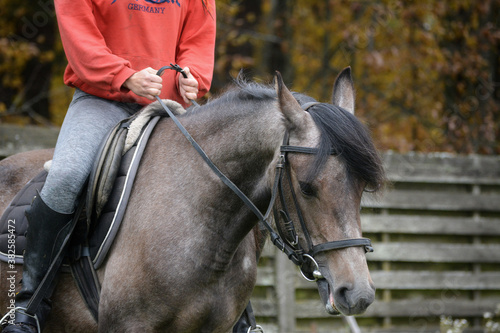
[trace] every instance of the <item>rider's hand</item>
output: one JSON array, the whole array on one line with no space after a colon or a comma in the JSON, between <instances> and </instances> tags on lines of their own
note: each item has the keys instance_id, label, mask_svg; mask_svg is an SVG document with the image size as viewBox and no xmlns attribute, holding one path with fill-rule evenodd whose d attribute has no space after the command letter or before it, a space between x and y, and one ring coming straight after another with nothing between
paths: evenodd
<instances>
[{"instance_id":1,"label":"rider's hand","mask_svg":"<svg viewBox=\"0 0 500 333\"><path fill-rule=\"evenodd\" d=\"M184 78L182 74L179 77L179 90L180 94L186 104L192 103L188 100L196 100L198 93L198 82L193 76L190 72L189 67L185 67L183 70L187 77L188 78Z\"/></svg>"},{"instance_id":2,"label":"rider's hand","mask_svg":"<svg viewBox=\"0 0 500 333\"><path fill-rule=\"evenodd\" d=\"M144 97L150 100L155 100L155 96L159 96L161 92L162 86L162 78L156 74L157 71L149 67L135 73L131 76L124 82L123 86L127 88L139 96Z\"/></svg>"}]
</instances>

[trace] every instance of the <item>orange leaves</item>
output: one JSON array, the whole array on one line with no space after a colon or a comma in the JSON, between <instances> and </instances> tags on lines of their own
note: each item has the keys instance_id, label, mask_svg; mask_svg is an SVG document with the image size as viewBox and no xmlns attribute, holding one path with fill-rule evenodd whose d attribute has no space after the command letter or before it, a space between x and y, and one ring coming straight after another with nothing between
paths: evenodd
<instances>
[{"instance_id":1,"label":"orange leaves","mask_svg":"<svg viewBox=\"0 0 500 333\"><path fill-rule=\"evenodd\" d=\"M224 1L234 10L226 13L235 17L222 19L230 24L222 29L230 39L221 38L219 45L232 45L231 51L215 56L227 65L216 68L226 78L228 68L236 73L241 65L259 78L266 77L280 66L285 67L284 79L293 84L293 90L304 91L322 101L328 101L335 76L345 66L352 66L357 92L357 116L369 124L382 148L400 151L453 151L461 153L500 153L500 71L499 67L500 19L500 1L484 1L465 0L457 1L405 1L383 0L372 1L322 0L264 0L253 2L252 20L243 25L245 2ZM242 43L237 43L243 36L249 37ZM255 14L257 4L261 9L260 14Z\"/></svg>"},{"instance_id":2,"label":"orange leaves","mask_svg":"<svg viewBox=\"0 0 500 333\"><path fill-rule=\"evenodd\" d=\"M356 113L372 130L381 148L402 151L452 151L460 153L500 154L500 0L420 1L382 0L365 1L343 0L261 0L249 1L217 0L217 39L215 59L216 63L212 93L222 88L242 69L252 79L270 81L275 70L281 70L286 82L296 91L303 91L321 101L329 101L334 79L342 68L351 65L357 91ZM64 54L59 42L50 50L38 48L49 37L45 33L30 41L12 38L16 30L26 29L41 29L45 19L51 18L49 0L36 1L40 5L35 14L27 1L0 0L7 16L0 16L0 88L19 89L23 87L23 70L30 59L54 64L56 77L62 75ZM60 107L55 98L50 103L65 112L63 102ZM1 100L0 112L11 105ZM51 89L61 89L60 79ZM21 19L28 18L31 25Z\"/></svg>"}]
</instances>

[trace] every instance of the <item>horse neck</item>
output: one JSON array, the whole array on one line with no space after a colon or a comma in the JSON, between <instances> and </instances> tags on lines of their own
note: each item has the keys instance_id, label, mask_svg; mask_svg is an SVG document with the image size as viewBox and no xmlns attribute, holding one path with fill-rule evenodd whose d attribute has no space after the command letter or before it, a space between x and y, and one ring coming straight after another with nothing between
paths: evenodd
<instances>
[{"instance_id":1,"label":"horse neck","mask_svg":"<svg viewBox=\"0 0 500 333\"><path fill-rule=\"evenodd\" d=\"M191 127L199 143L223 173L242 189L249 187L249 191L257 184L255 179L262 179L269 176L269 167L274 165L273 161L277 159L284 132L284 126L281 116L274 103L256 105L251 103L226 108L212 109L207 105L207 111L203 111L191 117L186 125Z\"/></svg>"},{"instance_id":2,"label":"horse neck","mask_svg":"<svg viewBox=\"0 0 500 333\"><path fill-rule=\"evenodd\" d=\"M209 106L195 114L183 118L180 120L218 168L240 189L247 195L261 211L265 211L269 202L274 168L284 131L281 119L274 103L266 107L246 109L240 105L237 109L227 109L211 110ZM181 147L176 149L192 156L189 160L194 162L181 164L187 174L196 175L200 180L198 186L200 193L192 193L192 202L197 202L196 209L201 210L193 213L200 219L199 223L206 225L204 237L211 238L207 243L215 244L213 251L220 254L219 264L229 264L242 241L258 222L257 218L231 190L215 177L212 171L208 169L202 159L196 156L193 148L178 134L174 140L171 132L179 130L170 125L168 129L160 131L162 138L155 138L161 142L170 142Z\"/></svg>"},{"instance_id":3,"label":"horse neck","mask_svg":"<svg viewBox=\"0 0 500 333\"><path fill-rule=\"evenodd\" d=\"M284 133L284 126L281 116L274 103L258 104L248 103L241 104L237 107L207 111L208 116L210 111L216 116L208 120L201 117L196 122L198 129L198 137L202 146L222 172L246 194L256 199L272 186L273 172L278 156Z\"/></svg>"}]
</instances>

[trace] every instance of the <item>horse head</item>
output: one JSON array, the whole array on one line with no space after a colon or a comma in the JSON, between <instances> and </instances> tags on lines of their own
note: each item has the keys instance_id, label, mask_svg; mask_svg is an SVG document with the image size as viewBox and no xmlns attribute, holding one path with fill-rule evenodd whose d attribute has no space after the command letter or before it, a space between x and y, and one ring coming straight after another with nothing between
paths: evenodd
<instances>
[{"instance_id":1,"label":"horse head","mask_svg":"<svg viewBox=\"0 0 500 333\"><path fill-rule=\"evenodd\" d=\"M346 68L337 78L334 85L332 104L319 103L304 95L292 93L286 88L278 72L275 87L278 95L279 107L284 117L288 138L281 150L286 160L286 168L282 188L282 197L276 204L275 222L288 247L293 249L293 257L307 279L317 282L320 295L328 313L349 315L362 314L374 300L375 290L368 268L364 252L371 250L370 241L362 236L360 217L360 207L363 191L368 187L378 189L385 178L380 158L367 131L354 116L354 92L350 68Z\"/></svg>"}]
</instances>

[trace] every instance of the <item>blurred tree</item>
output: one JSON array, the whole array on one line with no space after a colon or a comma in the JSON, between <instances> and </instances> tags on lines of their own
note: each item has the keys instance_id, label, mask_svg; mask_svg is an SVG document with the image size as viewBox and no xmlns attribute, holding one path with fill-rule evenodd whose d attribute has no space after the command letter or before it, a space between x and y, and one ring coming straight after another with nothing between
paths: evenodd
<instances>
[{"instance_id":1,"label":"blurred tree","mask_svg":"<svg viewBox=\"0 0 500 333\"><path fill-rule=\"evenodd\" d=\"M352 66L357 88L357 115L369 124L381 148L402 151L447 151L466 153L499 154L500 150L499 58L500 54L499 0L477 1L472 0L440 1L424 0L419 2L390 0L366 1L332 0L297 0L291 1L269 0L263 2L261 24L256 26L260 31L242 32L254 46L252 58L259 61L248 64L248 69L268 78L277 69L286 72L285 80L297 91L304 91L323 101L329 101L334 77L344 66ZM253 38L257 35L275 38Z\"/></svg>"},{"instance_id":2,"label":"blurred tree","mask_svg":"<svg viewBox=\"0 0 500 333\"><path fill-rule=\"evenodd\" d=\"M50 118L49 103L49 95L52 72L55 55L56 23L53 2L49 0L39 0L35 2L24 0L18 1L0 0L1 15L0 34L0 114L7 116L13 121L28 121L38 123L48 123ZM28 117L21 118L17 115L27 115Z\"/></svg>"},{"instance_id":3,"label":"blurred tree","mask_svg":"<svg viewBox=\"0 0 500 333\"><path fill-rule=\"evenodd\" d=\"M346 66L352 66L357 92L357 116L369 125L381 149L391 149L402 152L413 151L445 151L465 153L500 154L500 65L500 0L449 0L445 1L359 0L217 0L218 34L216 48L216 62L212 92L217 92L242 70L247 78L270 82L275 70L282 72L286 82L293 90L306 92L321 101L329 101L334 80L338 72ZM50 0L40 0L34 6L26 1L0 0L2 13L0 17L0 122L10 112L33 115L33 109L46 118L42 104L34 108L34 102L47 95L46 87L52 73L52 91L62 88L63 53L54 28L54 17ZM67 107L66 99L51 98L51 120L59 123ZM42 65L48 68L42 75L38 74Z\"/></svg>"},{"instance_id":4,"label":"blurred tree","mask_svg":"<svg viewBox=\"0 0 500 333\"><path fill-rule=\"evenodd\" d=\"M230 79L231 74L234 78L242 68L253 68L256 62L252 56L254 53L254 44L250 41L256 29L261 12L262 5L260 0L254 1L241 1L231 0L229 1L222 1L217 3L217 40L215 54L215 72L211 90L216 91L221 90L227 83Z\"/></svg>"},{"instance_id":5,"label":"blurred tree","mask_svg":"<svg viewBox=\"0 0 500 333\"><path fill-rule=\"evenodd\" d=\"M499 24L500 20L500 1L491 0L482 2L470 1L462 1L458 3L435 3L434 12L437 18L442 24L439 30L435 30L435 35L442 51L444 60L439 69L444 85L444 104L442 110L442 116L446 138L446 146L459 151L491 154L498 151L498 139L500 119L500 70L499 66L500 36Z\"/></svg>"}]
</instances>

